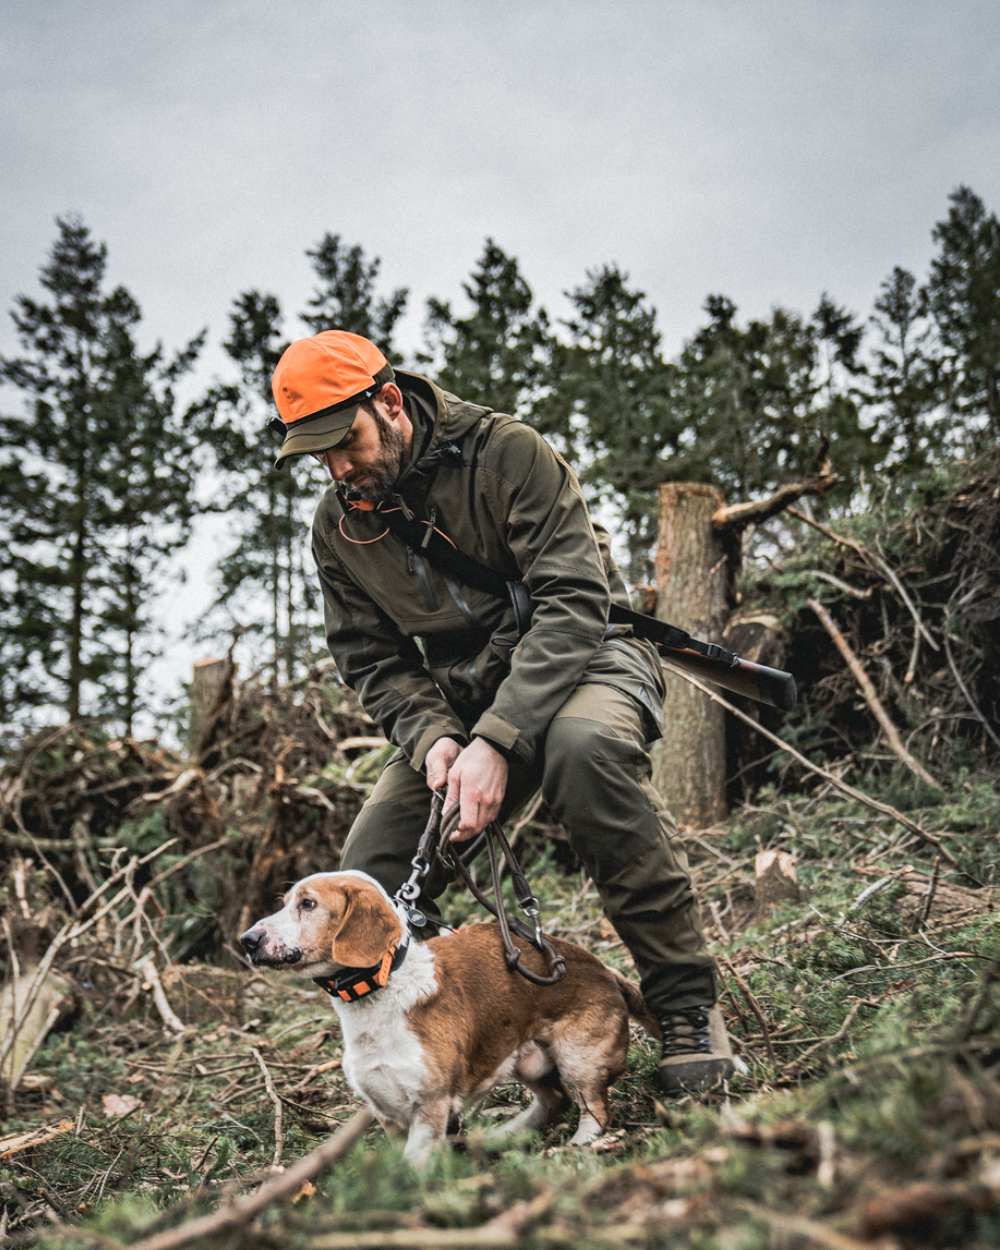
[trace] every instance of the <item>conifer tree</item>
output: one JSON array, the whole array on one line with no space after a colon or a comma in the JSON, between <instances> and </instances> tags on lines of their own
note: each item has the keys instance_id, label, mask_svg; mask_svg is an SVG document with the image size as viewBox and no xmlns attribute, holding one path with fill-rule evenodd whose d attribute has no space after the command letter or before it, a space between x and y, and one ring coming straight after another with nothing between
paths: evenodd
<instances>
[{"instance_id":1,"label":"conifer tree","mask_svg":"<svg viewBox=\"0 0 1000 1250\"><path fill-rule=\"evenodd\" d=\"M434 298L428 300L426 324L427 350L421 358L444 387L465 399L531 420L536 417L550 367L551 341L547 313L535 305L533 292L521 273L517 260L504 252L491 238L487 238L483 252L463 290L472 308L465 316L456 315L449 302Z\"/></svg>"},{"instance_id":2,"label":"conifer tree","mask_svg":"<svg viewBox=\"0 0 1000 1250\"><path fill-rule=\"evenodd\" d=\"M276 472L273 465L274 441L266 426L273 413L271 376L285 345L279 301L272 295L251 289L236 298L229 316L229 333L222 346L238 370L235 382L212 390L204 403L213 420L207 438L214 451L220 479L215 508L226 513L234 538L234 544L219 562L218 594L205 620L216 619L220 608L229 628L238 625L248 636L266 639L271 685L292 681L311 652L309 619L316 602L314 579L306 575L302 561L308 527L308 499L296 479L297 461Z\"/></svg>"},{"instance_id":3,"label":"conifer tree","mask_svg":"<svg viewBox=\"0 0 1000 1250\"><path fill-rule=\"evenodd\" d=\"M397 288L384 298L376 294L381 258L367 259L361 245L346 246L338 234L326 233L315 248L306 252L312 263L318 283L301 318L313 332L334 328L344 329L368 338L376 344L390 362L395 354L393 337L398 321L405 311L408 295L407 288Z\"/></svg>"},{"instance_id":4,"label":"conifer tree","mask_svg":"<svg viewBox=\"0 0 1000 1250\"><path fill-rule=\"evenodd\" d=\"M940 249L932 262L928 286L929 304L943 349L943 370L951 410L972 443L1000 439L1000 222L968 186L960 186L952 193L947 218L935 226L932 234Z\"/></svg>"},{"instance_id":5,"label":"conifer tree","mask_svg":"<svg viewBox=\"0 0 1000 1250\"><path fill-rule=\"evenodd\" d=\"M569 335L553 351L552 373L554 386L551 398L540 410L536 424L545 433L559 435L580 471L582 480L600 497L610 501L620 520L620 531L630 545L630 573L637 578L645 575L655 533L656 487L666 476L664 465L677 447L680 434L673 402L674 371L663 357L656 312L642 291L630 287L628 274L613 264L588 272L586 283L569 293L574 313L564 324Z\"/></svg>"},{"instance_id":6,"label":"conifer tree","mask_svg":"<svg viewBox=\"0 0 1000 1250\"><path fill-rule=\"evenodd\" d=\"M5 499L2 517L8 549L5 573L16 589L18 626L12 637L25 665L21 694L26 704L60 703L72 719L85 713L115 716L128 733L143 702L141 678L160 630L151 610L168 558L187 538L184 522L192 516L191 438L175 406L174 383L194 362L204 337L200 336L170 360L159 346L142 355L134 337L142 317L138 304L124 287L106 288L107 250L78 218L57 218L58 236L40 275L47 301L18 296L12 315L23 353L0 361L3 377L21 391L30 404L27 415L3 417L0 427L4 446L0 467Z\"/></svg>"},{"instance_id":7,"label":"conifer tree","mask_svg":"<svg viewBox=\"0 0 1000 1250\"><path fill-rule=\"evenodd\" d=\"M866 389L866 399L876 419L881 441L886 445L892 461L907 470L918 470L935 461L944 442L947 427L938 412L940 397L939 362L935 353L933 329L928 317L927 294L911 272L896 266L880 287L871 322L876 335Z\"/></svg>"},{"instance_id":8,"label":"conifer tree","mask_svg":"<svg viewBox=\"0 0 1000 1250\"><path fill-rule=\"evenodd\" d=\"M718 294L705 301L709 320L686 344L677 361L676 414L683 431L679 454L667 468L670 476L712 481L735 499L762 495L783 481L816 471L820 457L829 451L835 467L852 471L878 462L884 450L862 426L856 380L860 372L861 329L852 317L825 296L810 320L780 308L774 310L768 320L753 319L740 327L735 304Z\"/></svg>"}]
</instances>

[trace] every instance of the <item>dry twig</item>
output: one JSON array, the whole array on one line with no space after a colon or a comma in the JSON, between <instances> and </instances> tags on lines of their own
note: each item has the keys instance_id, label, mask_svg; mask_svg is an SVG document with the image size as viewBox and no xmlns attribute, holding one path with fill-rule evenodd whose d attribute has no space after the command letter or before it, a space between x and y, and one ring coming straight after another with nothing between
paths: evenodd
<instances>
[{"instance_id":1,"label":"dry twig","mask_svg":"<svg viewBox=\"0 0 1000 1250\"><path fill-rule=\"evenodd\" d=\"M825 607L815 599L808 599L807 604L818 618L845 661L860 689L872 713L884 732L888 744L893 752L910 771L926 784L939 791L943 787L907 749L880 699L870 679L842 633Z\"/></svg>"},{"instance_id":2,"label":"dry twig","mask_svg":"<svg viewBox=\"0 0 1000 1250\"><path fill-rule=\"evenodd\" d=\"M266 1065L260 1052L257 1048L252 1048L251 1053L259 1066L263 1075L265 1088L274 1108L274 1152L271 1166L277 1169L280 1165L284 1147L283 1104L277 1093L269 1070Z\"/></svg>"},{"instance_id":3,"label":"dry twig","mask_svg":"<svg viewBox=\"0 0 1000 1250\"><path fill-rule=\"evenodd\" d=\"M813 763L793 746L763 726L685 670L670 665L672 671L677 673L686 681L702 691L705 695L740 719L788 754L808 770L822 777L838 791L859 802L894 819L923 842L931 846L953 867L960 869L959 863L939 839L890 804L875 799L845 782L837 776Z\"/></svg>"},{"instance_id":4,"label":"dry twig","mask_svg":"<svg viewBox=\"0 0 1000 1250\"><path fill-rule=\"evenodd\" d=\"M210 1213L133 1243L131 1250L173 1250L237 1227L243 1227L272 1204L286 1200L296 1193L305 1181L312 1179L331 1166L348 1152L373 1122L374 1117L368 1109L362 1107L334 1134L284 1171L270 1178L251 1193L237 1197Z\"/></svg>"}]
</instances>

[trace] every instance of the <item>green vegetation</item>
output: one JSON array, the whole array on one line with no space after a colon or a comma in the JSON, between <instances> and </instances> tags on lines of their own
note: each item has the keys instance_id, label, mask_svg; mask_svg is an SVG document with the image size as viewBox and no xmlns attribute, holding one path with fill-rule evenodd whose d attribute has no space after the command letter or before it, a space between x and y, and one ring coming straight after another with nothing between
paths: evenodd
<instances>
[{"instance_id":1,"label":"green vegetation","mask_svg":"<svg viewBox=\"0 0 1000 1250\"><path fill-rule=\"evenodd\" d=\"M570 1151L571 1117L538 1140L494 1153L488 1128L518 1104L517 1087L500 1087L465 1122L463 1148L440 1156L427 1176L415 1176L377 1128L306 1197L268 1212L254 1229L239 1232L240 1246L348 1244L351 1236L380 1229L425 1228L429 1246L435 1230L513 1226L525 1245L779 1246L781 1213L792 1212L853 1237L887 1223L902 1246L988 1246L1000 1232L998 1208L978 1210L975 1194L987 1193L1000 1122L1000 1089L996 1078L1000 933L995 887L969 886L969 878L992 881L1000 811L982 781L965 783L920 816L934 829L962 830L963 873L936 876L926 857L883 825L860 828L858 811L832 798L775 796L722 827L700 832L689 845L716 950L726 962L724 1013L749 1073L735 1078L726 1096L661 1104L652 1089L656 1044L636 1030L628 1072L614 1089L614 1120L598 1151ZM81 1232L42 1236L40 1248L126 1243L168 1210L172 1220L212 1205L231 1187L267 1170L274 1150L274 1112L254 1050L259 1051L284 1099L284 1161L294 1161L357 1106L335 1064L340 1049L334 1015L313 987L271 975L190 966L169 987L172 1004L191 1029L171 1038L143 996L121 1019L109 1014L100 994L88 996L72 1029L51 1036L34 1065L35 1086L20 1095L9 1132L66 1117L78 1127L4 1164L1 1185L22 1204L45 1203ZM611 965L627 970L627 955L601 917L593 889L543 827L533 825L526 848L549 930L586 945ZM803 899L754 918L751 858L762 845L797 854ZM886 1216L887 1194L919 1181L932 1188L931 1214ZM473 905L459 895L449 901L452 922L476 918ZM101 1107L106 1094L131 1097L120 1120Z\"/></svg>"}]
</instances>

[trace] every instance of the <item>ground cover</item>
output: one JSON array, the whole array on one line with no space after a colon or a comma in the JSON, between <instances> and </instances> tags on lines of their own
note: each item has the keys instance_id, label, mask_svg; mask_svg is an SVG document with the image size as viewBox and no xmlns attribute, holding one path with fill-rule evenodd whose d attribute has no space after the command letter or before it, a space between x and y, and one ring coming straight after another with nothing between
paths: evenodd
<instances>
[{"instance_id":1,"label":"ground cover","mask_svg":"<svg viewBox=\"0 0 1000 1250\"><path fill-rule=\"evenodd\" d=\"M399 1146L373 1127L351 1154L298 1197L212 1244L287 1246L614 1245L750 1248L803 1245L987 1246L1000 1238L1000 1019L996 997L1000 936L994 880L1000 805L983 782L968 778L917 816L960 846L964 872L942 871L906 833L825 792L785 799L766 795L724 826L692 834L689 845L713 943L725 973L725 1015L749 1072L706 1101L660 1102L651 1082L656 1044L636 1031L628 1071L614 1090L612 1127L594 1151L569 1149L570 1121L501 1154L489 1149L488 1127L518 1106L518 1089L503 1086L467 1121L463 1142L419 1178L401 1160ZM172 1035L144 997L123 1016L97 992L84 1000L74 1026L51 1035L32 1066L32 1083L18 1097L7 1135L64 1126L50 1141L16 1152L1 1165L8 1220L45 1248L124 1244L261 1181L277 1158L288 1165L349 1117L357 1105L341 1078L336 1018L315 989L240 968L188 966L163 986L186 1031ZM523 831L551 931L588 946L614 966L628 970L628 957L600 913L591 885L567 860L566 847L537 828ZM755 915L752 860L761 847L794 852L803 897ZM473 917L473 907L456 897L450 919Z\"/></svg>"}]
</instances>

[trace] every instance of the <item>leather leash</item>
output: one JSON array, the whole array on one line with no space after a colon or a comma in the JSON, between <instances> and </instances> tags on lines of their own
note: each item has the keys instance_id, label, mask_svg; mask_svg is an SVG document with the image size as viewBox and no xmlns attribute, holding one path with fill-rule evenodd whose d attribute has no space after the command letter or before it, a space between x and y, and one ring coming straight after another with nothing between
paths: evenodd
<instances>
[{"instance_id":1,"label":"leather leash","mask_svg":"<svg viewBox=\"0 0 1000 1250\"><path fill-rule=\"evenodd\" d=\"M555 985L566 973L565 961L554 949L542 931L539 904L505 834L499 824L493 821L463 854L449 847L446 840L461 818L457 805L442 819L444 795L439 791L433 793L429 818L411 865L412 869L408 880L401 885L394 896L406 910L410 923L419 928L429 923L427 916L415 906L420 896L423 881L429 873L436 855L444 866L457 874L477 901L497 919L507 967L539 986ZM483 893L470 875L467 865L484 842L488 851L493 899ZM518 907L531 921L531 930L507 915L502 892L501 862L507 862ZM530 942L544 957L548 966L548 974L536 973L521 963L524 952L514 944L512 932Z\"/></svg>"}]
</instances>

